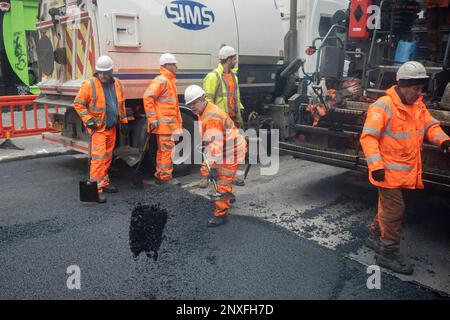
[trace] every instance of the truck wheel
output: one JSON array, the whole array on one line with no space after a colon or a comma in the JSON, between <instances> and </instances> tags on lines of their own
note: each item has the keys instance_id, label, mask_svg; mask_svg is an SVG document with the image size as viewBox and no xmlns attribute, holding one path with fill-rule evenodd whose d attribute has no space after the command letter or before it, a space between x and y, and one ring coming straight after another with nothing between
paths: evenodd
<instances>
[{"instance_id":1,"label":"truck wheel","mask_svg":"<svg viewBox=\"0 0 450 320\"><path fill-rule=\"evenodd\" d=\"M188 158L189 162L187 165L186 163L178 164L174 165L174 175L180 176L181 175L185 175L189 174L193 167L194 159L194 154L195 150L194 143L194 131L195 121L193 117L187 113L183 112L182 111L183 128L187 130L190 134L191 138L191 153L189 159ZM177 143L179 143L183 140L181 140Z\"/></svg>"}]
</instances>

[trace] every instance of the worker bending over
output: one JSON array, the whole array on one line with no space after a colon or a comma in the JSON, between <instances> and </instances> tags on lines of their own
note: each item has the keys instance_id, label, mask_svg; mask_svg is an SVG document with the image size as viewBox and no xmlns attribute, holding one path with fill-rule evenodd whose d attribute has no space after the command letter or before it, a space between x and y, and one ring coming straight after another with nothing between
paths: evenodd
<instances>
[{"instance_id":1,"label":"worker bending over","mask_svg":"<svg viewBox=\"0 0 450 320\"><path fill-rule=\"evenodd\" d=\"M185 102L199 118L200 122L200 132L206 151L204 154L211 168L208 174L210 178L216 181L218 192L223 194L232 192L232 182L236 175L236 172L239 164L244 162L247 148L246 142L227 113L213 103L207 101L205 92L200 86L192 85L187 88L185 92ZM214 216L208 223L208 227L216 227L226 223L227 219L228 211L230 207L230 200L217 200L215 203L215 211Z\"/></svg>"}]
</instances>

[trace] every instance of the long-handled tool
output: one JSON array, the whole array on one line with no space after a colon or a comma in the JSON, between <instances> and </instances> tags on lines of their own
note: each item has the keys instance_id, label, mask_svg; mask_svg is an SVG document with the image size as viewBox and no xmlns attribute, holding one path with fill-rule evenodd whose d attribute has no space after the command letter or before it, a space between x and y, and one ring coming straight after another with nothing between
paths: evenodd
<instances>
[{"instance_id":1,"label":"long-handled tool","mask_svg":"<svg viewBox=\"0 0 450 320\"><path fill-rule=\"evenodd\" d=\"M142 165L149 143L151 137L151 133L148 133L145 140L143 150L141 154L136 168L132 177L132 181L133 185L140 189L144 189L143 177L141 173L140 174L140 169Z\"/></svg>"},{"instance_id":2,"label":"long-handled tool","mask_svg":"<svg viewBox=\"0 0 450 320\"><path fill-rule=\"evenodd\" d=\"M92 139L93 133L89 134L88 153L88 176L87 181L80 181L79 183L80 197L80 201L85 202L97 202L98 200L98 186L97 182L93 182L89 181L90 179L90 170L92 155Z\"/></svg>"},{"instance_id":3,"label":"long-handled tool","mask_svg":"<svg viewBox=\"0 0 450 320\"><path fill-rule=\"evenodd\" d=\"M138 164L141 159L142 152L139 148L131 147L129 144L130 135L128 134L124 135L122 133L120 136L120 146L114 150L114 155L115 159L120 159L131 168L132 168L137 164Z\"/></svg>"},{"instance_id":4,"label":"long-handled tool","mask_svg":"<svg viewBox=\"0 0 450 320\"><path fill-rule=\"evenodd\" d=\"M244 175L244 180L246 179L248 175L252 165L250 163L248 164L247 164Z\"/></svg>"},{"instance_id":5,"label":"long-handled tool","mask_svg":"<svg viewBox=\"0 0 450 320\"><path fill-rule=\"evenodd\" d=\"M223 193L219 193L217 185L216 180L209 176L209 179L213 185L214 189L214 193L210 195L211 198L216 201L225 200L235 200L235 197L233 193L229 192ZM211 172L211 169L210 164L204 152L202 152L204 157L204 159L208 172Z\"/></svg>"}]
</instances>

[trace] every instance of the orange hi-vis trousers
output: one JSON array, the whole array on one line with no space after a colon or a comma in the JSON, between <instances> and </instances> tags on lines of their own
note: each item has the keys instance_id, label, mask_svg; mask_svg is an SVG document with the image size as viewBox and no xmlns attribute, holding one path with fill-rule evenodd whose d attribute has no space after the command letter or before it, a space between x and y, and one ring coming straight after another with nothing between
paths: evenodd
<instances>
[{"instance_id":1,"label":"orange hi-vis trousers","mask_svg":"<svg viewBox=\"0 0 450 320\"><path fill-rule=\"evenodd\" d=\"M235 178L238 167L237 163L233 164L223 164L219 165L217 169L218 175L218 180L216 181L217 185L218 192L223 193L232 192L232 183ZM230 209L230 205L231 207L230 200L220 200L215 202L215 213L214 213L216 217L220 217L227 216L229 207Z\"/></svg>"},{"instance_id":2,"label":"orange hi-vis trousers","mask_svg":"<svg viewBox=\"0 0 450 320\"><path fill-rule=\"evenodd\" d=\"M112 127L111 129L106 129L101 132L95 132L92 136L92 150L90 168L90 182L97 182L98 186L98 191L103 193L103 187L108 186L110 183L108 173L110 167L112 162L113 156L113 151L115 146L116 138L116 127Z\"/></svg>"},{"instance_id":3,"label":"orange hi-vis trousers","mask_svg":"<svg viewBox=\"0 0 450 320\"><path fill-rule=\"evenodd\" d=\"M165 181L172 179L173 167L173 163L172 159L175 149L175 142L170 134L156 134L158 147L157 151L156 164L156 168L155 177L160 180Z\"/></svg>"}]
</instances>

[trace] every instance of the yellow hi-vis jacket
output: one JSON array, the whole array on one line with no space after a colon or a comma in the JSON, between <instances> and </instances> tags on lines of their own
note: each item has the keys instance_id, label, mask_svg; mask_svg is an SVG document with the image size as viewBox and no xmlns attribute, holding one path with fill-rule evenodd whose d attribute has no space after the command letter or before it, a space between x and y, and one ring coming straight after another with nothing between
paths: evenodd
<instances>
[{"instance_id":1,"label":"yellow hi-vis jacket","mask_svg":"<svg viewBox=\"0 0 450 320\"><path fill-rule=\"evenodd\" d=\"M222 64L219 64L217 68L211 72L207 74L203 81L203 88L206 93L206 100L216 105L228 114L230 114L228 97L235 96L235 113L237 116L237 125L243 126L243 122L242 111L244 107L241 102L240 97L240 92L238 84L238 79L236 73L232 71L234 82L235 91L230 93L226 81L223 76L224 72Z\"/></svg>"}]
</instances>

